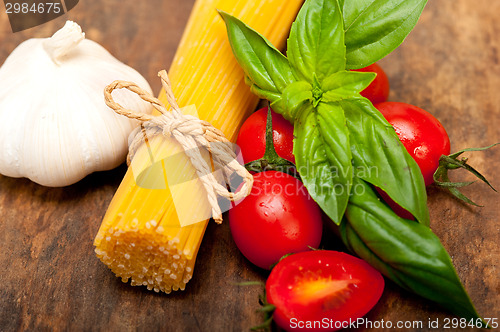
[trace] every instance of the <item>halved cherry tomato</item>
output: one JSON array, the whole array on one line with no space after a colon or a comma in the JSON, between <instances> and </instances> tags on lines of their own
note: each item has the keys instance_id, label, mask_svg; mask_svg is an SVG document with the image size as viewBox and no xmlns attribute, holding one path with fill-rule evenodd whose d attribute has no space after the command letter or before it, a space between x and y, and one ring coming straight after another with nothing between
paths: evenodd
<instances>
[{"instance_id":1,"label":"halved cherry tomato","mask_svg":"<svg viewBox=\"0 0 500 332\"><path fill-rule=\"evenodd\" d=\"M236 144L240 147L244 162L247 163L251 161L258 160L264 156L265 148L267 113L267 107L259 110L254 113L245 121L240 130ZM276 152L281 157L295 163L295 158L293 154L293 125L285 119L279 113L272 112L273 136L273 141Z\"/></svg>"},{"instance_id":2,"label":"halved cherry tomato","mask_svg":"<svg viewBox=\"0 0 500 332\"><path fill-rule=\"evenodd\" d=\"M273 316L274 321L282 328L288 331L335 331L349 326L349 319L353 321L362 317L371 310L381 297L384 287L384 279L380 273L363 260L344 253L333 251L318 250L291 255L281 260L273 269L266 283L267 301L276 307Z\"/></svg>"},{"instance_id":3,"label":"halved cherry tomato","mask_svg":"<svg viewBox=\"0 0 500 332\"><path fill-rule=\"evenodd\" d=\"M356 71L363 72L375 72L377 75L373 82L364 90L361 93L361 95L370 100L373 104L387 101L389 95L390 87L388 78L386 74L382 68L376 63L375 63L364 68L354 70Z\"/></svg>"},{"instance_id":4,"label":"halved cherry tomato","mask_svg":"<svg viewBox=\"0 0 500 332\"><path fill-rule=\"evenodd\" d=\"M244 256L254 264L267 270L284 255L290 253L295 253L310 250L310 247L317 248L320 244L322 233L322 222L320 208L309 195L306 189L300 181L294 177L285 173L274 171L265 171L254 175L254 182L251 194L229 211L229 222L232 235L237 246Z\"/></svg>"}]
</instances>

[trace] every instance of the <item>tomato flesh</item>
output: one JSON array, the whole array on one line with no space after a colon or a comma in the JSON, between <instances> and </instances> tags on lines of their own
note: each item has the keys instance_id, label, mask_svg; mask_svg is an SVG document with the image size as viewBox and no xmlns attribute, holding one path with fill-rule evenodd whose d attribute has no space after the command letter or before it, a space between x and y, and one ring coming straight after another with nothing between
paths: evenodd
<instances>
[{"instance_id":1,"label":"tomato flesh","mask_svg":"<svg viewBox=\"0 0 500 332\"><path fill-rule=\"evenodd\" d=\"M377 303L383 293L384 285L384 279L381 274L367 263L360 259L344 253L333 251L318 250L291 255L281 260L272 271L266 283L267 301L277 307L272 317L280 327L289 331L334 331L346 326L346 322L352 321L362 317Z\"/></svg>"},{"instance_id":2,"label":"tomato flesh","mask_svg":"<svg viewBox=\"0 0 500 332\"><path fill-rule=\"evenodd\" d=\"M373 72L377 74L376 78L372 82L370 85L361 92L361 95L370 100L373 104L387 101L389 95L390 87L388 78L386 74L382 68L376 63L375 63L364 68L353 70L360 72Z\"/></svg>"},{"instance_id":3,"label":"tomato flesh","mask_svg":"<svg viewBox=\"0 0 500 332\"><path fill-rule=\"evenodd\" d=\"M264 269L268 269L286 254L310 250L310 247L317 248L320 244L322 233L322 225L321 212L318 206L310 196L301 182L297 179L285 173L274 171L266 171L254 175L254 182L251 194L229 211L229 222L232 235L237 246L244 256L254 264Z\"/></svg>"},{"instance_id":4,"label":"tomato flesh","mask_svg":"<svg viewBox=\"0 0 500 332\"><path fill-rule=\"evenodd\" d=\"M245 121L240 130L236 144L240 147L243 159L245 163L260 159L264 156L266 139L267 107L259 110L254 113ZM273 141L276 152L281 157L295 163L295 158L293 154L293 125L285 119L279 114L272 111L273 137Z\"/></svg>"}]
</instances>

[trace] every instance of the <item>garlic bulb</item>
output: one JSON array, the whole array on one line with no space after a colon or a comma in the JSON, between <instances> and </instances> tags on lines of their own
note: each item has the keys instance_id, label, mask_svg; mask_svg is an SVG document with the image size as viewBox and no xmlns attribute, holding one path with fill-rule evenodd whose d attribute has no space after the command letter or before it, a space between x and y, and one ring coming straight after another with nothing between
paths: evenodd
<instances>
[{"instance_id":1,"label":"garlic bulb","mask_svg":"<svg viewBox=\"0 0 500 332\"><path fill-rule=\"evenodd\" d=\"M119 61L97 43L84 39L84 34L76 23L68 21L63 28L47 39L29 39L18 46L11 54L0 69L0 174L12 177L26 177L42 185L56 187L73 184L92 172L114 168L124 161L128 149L127 138L138 122L116 114L105 105L103 94L104 87L115 80L132 81L151 93L151 87L138 72ZM151 107L134 94L125 90L114 92L114 99L126 108L139 112L150 113Z\"/></svg>"}]
</instances>

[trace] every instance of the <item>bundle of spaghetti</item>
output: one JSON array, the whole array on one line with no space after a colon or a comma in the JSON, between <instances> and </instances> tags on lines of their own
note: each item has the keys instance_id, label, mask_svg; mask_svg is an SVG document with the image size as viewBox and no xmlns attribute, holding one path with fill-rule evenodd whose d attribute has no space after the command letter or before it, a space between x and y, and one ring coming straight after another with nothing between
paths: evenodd
<instances>
[{"instance_id":1,"label":"bundle of spaghetti","mask_svg":"<svg viewBox=\"0 0 500 332\"><path fill-rule=\"evenodd\" d=\"M194 220L210 212L205 190L195 175L196 171L180 146L172 137L154 136L135 152L132 162L109 207L94 241L96 255L124 282L130 281L132 285L144 285L150 290L169 293L173 290L183 290L193 274L195 261L208 221L204 216L201 222L182 226L180 220L180 210L185 218ZM196 105L182 109L186 114L197 110L196 116L211 123L222 131L229 140L234 142L240 126L256 107L258 101L244 81L244 74L234 58L228 41L225 26L216 9L222 10L237 17L256 29L278 47L283 47L291 25L303 1L299 0L272 0L260 1L238 0L197 0L195 4L169 72L174 93L180 106ZM166 97L163 90L159 99L166 104ZM148 179L140 184L138 178L144 174ZM175 190L175 184L185 182ZM208 161L211 157L206 153L205 157ZM155 168L157 172L147 172ZM165 186L157 186L159 182Z\"/></svg>"}]
</instances>

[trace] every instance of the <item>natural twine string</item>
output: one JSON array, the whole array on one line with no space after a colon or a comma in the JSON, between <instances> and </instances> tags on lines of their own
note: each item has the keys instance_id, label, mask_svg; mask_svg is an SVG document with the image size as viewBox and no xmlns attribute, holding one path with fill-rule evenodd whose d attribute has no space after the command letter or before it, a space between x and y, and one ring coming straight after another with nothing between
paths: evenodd
<instances>
[{"instance_id":1,"label":"natural twine string","mask_svg":"<svg viewBox=\"0 0 500 332\"><path fill-rule=\"evenodd\" d=\"M217 195L233 201L245 198L250 192L253 184L253 176L237 161L236 156L224 134L218 129L212 126L209 122L201 120L193 116L183 114L176 100L166 71L162 70L158 73L167 97L168 102L172 108L172 112L168 111L158 99L132 82L120 81L115 81L104 89L105 103L118 114L141 121L141 126L136 129L134 139L130 145L127 160L129 165L136 151L144 141L144 137L149 138L161 134L168 137L173 137L181 145L195 169L207 193L207 198L212 210L212 216L217 223L222 223L222 212L217 200ZM127 110L113 100L112 91L123 88L127 89L135 93L142 99L150 103L162 114L157 116ZM211 166L201 155L200 148L204 148L210 152L216 169L221 169L227 178L235 172L244 179L243 186L235 193L229 192L227 188L219 183L213 173Z\"/></svg>"}]
</instances>

